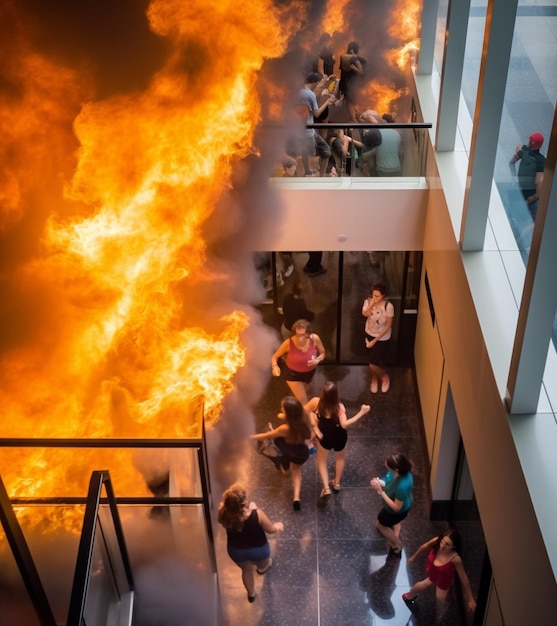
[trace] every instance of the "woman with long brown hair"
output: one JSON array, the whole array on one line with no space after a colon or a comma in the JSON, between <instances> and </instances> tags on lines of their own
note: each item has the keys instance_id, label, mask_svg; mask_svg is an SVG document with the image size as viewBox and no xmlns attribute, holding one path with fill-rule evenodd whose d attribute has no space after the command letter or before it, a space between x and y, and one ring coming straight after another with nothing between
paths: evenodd
<instances>
[{"instance_id":1,"label":"woman with long brown hair","mask_svg":"<svg viewBox=\"0 0 557 626\"><path fill-rule=\"evenodd\" d=\"M273 439L281 454L280 463L285 473L290 468L293 490L293 509L297 511L301 510L301 504L300 497L302 478L301 466L309 459L309 449L305 441L310 439L311 433L308 416L301 403L294 396L286 396L282 401L279 417L286 419L284 423L270 431L252 435L253 440L262 441L268 438Z\"/></svg>"},{"instance_id":2,"label":"woman with long brown hair","mask_svg":"<svg viewBox=\"0 0 557 626\"><path fill-rule=\"evenodd\" d=\"M227 531L227 550L230 557L242 570L242 580L247 592L249 602L253 602L256 596L254 570L259 574L263 574L268 570L272 563L270 548L266 535L281 531L285 528L282 522L271 522L265 513L256 507L255 503L248 503L246 491L242 484L236 483L229 487L224 493L218 511L218 521Z\"/></svg>"},{"instance_id":3,"label":"woman with long brown hair","mask_svg":"<svg viewBox=\"0 0 557 626\"><path fill-rule=\"evenodd\" d=\"M317 453L317 467L323 486L320 497L325 498L331 495L327 463L330 450L334 450L335 470L334 478L330 483L333 490L336 494L340 489L340 483L345 465L345 448L347 441L347 428L358 421L361 417L370 411L370 405L361 405L360 411L351 418L347 418L345 405L339 401L338 388L334 382L328 381L323 386L319 397L312 398L305 407L310 416L313 430L318 440Z\"/></svg>"}]
</instances>

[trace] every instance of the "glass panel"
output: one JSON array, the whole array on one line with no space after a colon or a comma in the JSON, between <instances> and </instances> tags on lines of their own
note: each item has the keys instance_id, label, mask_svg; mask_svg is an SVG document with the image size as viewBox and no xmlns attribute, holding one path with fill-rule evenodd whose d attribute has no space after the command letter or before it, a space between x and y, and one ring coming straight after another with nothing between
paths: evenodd
<instances>
[{"instance_id":1,"label":"glass panel","mask_svg":"<svg viewBox=\"0 0 557 626\"><path fill-rule=\"evenodd\" d=\"M86 626L117 626L119 615L118 607L120 598L117 586L114 579L112 567L114 563L118 563L118 552L111 552L112 560L109 556L100 524L97 524L93 546L91 570L84 614Z\"/></svg>"},{"instance_id":2,"label":"glass panel","mask_svg":"<svg viewBox=\"0 0 557 626\"><path fill-rule=\"evenodd\" d=\"M168 496L170 476L173 471L173 490L183 496L200 497L202 493L199 474L197 448L164 449L160 448L74 448L44 447L38 448L23 447L19 448L3 448L0 463L0 471L11 498L18 497L32 498L37 497L85 497L92 472L100 467L109 469L116 496L139 497Z\"/></svg>"},{"instance_id":3,"label":"glass panel","mask_svg":"<svg viewBox=\"0 0 557 626\"><path fill-rule=\"evenodd\" d=\"M0 595L0 614L2 624L24 624L30 626L41 626L37 617L24 584L15 560L9 547L7 538L2 525L0 523L0 570L1 574Z\"/></svg>"},{"instance_id":4,"label":"glass panel","mask_svg":"<svg viewBox=\"0 0 557 626\"><path fill-rule=\"evenodd\" d=\"M394 306L395 314L390 348L391 352L390 358L393 362L397 355L398 331L401 316L402 290L405 266L405 252L367 251L369 252L344 252L344 262L342 304L342 325L341 332L342 340L340 358L341 362L367 363L367 354L364 341L365 319L362 315L361 311L364 300L369 296L371 287L376 283L381 283L385 285L387 293L387 298Z\"/></svg>"},{"instance_id":5,"label":"glass panel","mask_svg":"<svg viewBox=\"0 0 557 626\"><path fill-rule=\"evenodd\" d=\"M272 174L276 179L317 178L324 176L331 178L351 177L372 182L386 178L419 178L425 176L425 169L428 129L415 127L408 123L415 114L415 108L408 106L408 110L397 117L397 122L388 123L375 111L364 112L361 117L362 123L343 126L337 124L315 125L314 129L327 143L330 157L309 156L306 164L306 156L295 151L276 163ZM395 118L386 114L388 121Z\"/></svg>"},{"instance_id":6,"label":"glass panel","mask_svg":"<svg viewBox=\"0 0 557 626\"><path fill-rule=\"evenodd\" d=\"M162 620L166 616L159 600L167 594L184 594L191 606L206 605L208 597L215 598L216 580L211 557L212 547L207 536L202 505L119 505L118 509L131 564L137 596L143 601L134 606L137 621L141 621L141 610L148 612L155 607ZM81 525L65 529L60 520L83 520L84 506L51 506L33 505L24 507L25 519L20 516L21 507L15 508L57 623L66 623L81 529ZM109 619L103 624L112 623L114 608L103 607L103 603L122 600L115 589L125 592L126 586L111 521L107 517L108 506L101 505L99 512L103 532L97 531L94 558L95 564L87 607L88 620L97 611ZM2 624L39 625L0 524L0 570L3 574L0 589L0 612ZM36 520L32 527L24 520Z\"/></svg>"},{"instance_id":7,"label":"glass panel","mask_svg":"<svg viewBox=\"0 0 557 626\"><path fill-rule=\"evenodd\" d=\"M274 258L276 273L276 283L267 289L267 298L262 306L262 314L266 323L276 328L283 338L289 338L290 332L284 325L299 319L299 315L305 314L312 325L313 332L318 333L324 344L328 361L336 358L339 252L315 251L311 252L294 252L260 253L256 257L260 259L266 255L270 262L264 267L262 275L267 271L267 280L272 283L270 272L271 259ZM288 300L292 303L289 307ZM286 312L284 305L286 301Z\"/></svg>"}]
</instances>

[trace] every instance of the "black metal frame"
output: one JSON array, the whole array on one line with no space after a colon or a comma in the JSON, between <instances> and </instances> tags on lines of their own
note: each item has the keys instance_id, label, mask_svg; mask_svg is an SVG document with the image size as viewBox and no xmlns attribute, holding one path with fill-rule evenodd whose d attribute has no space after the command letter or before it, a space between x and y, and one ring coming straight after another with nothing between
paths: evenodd
<instances>
[{"instance_id":1,"label":"black metal frame","mask_svg":"<svg viewBox=\"0 0 557 626\"><path fill-rule=\"evenodd\" d=\"M21 528L15 514L3 481L0 476L0 520L4 529L7 539L24 583L39 620L42 626L56 626L56 622L37 570Z\"/></svg>"},{"instance_id":2,"label":"black metal frame","mask_svg":"<svg viewBox=\"0 0 557 626\"><path fill-rule=\"evenodd\" d=\"M205 435L205 423L201 420L201 437L197 439L170 439L120 438L98 439L44 438L0 438L0 448L153 448L157 449L196 448L202 495L191 497L115 497L107 471L93 473L87 497L15 497L10 499L2 483L0 491L0 501L3 523L5 515L10 522L6 534L11 533L15 538L15 544L10 543L15 557L26 568L22 575L32 598L37 604L38 615L47 615L41 622L41 626L56 626L54 619L21 530L13 513L12 506L43 505L85 505L86 509L76 568L76 575L68 619L68 626L81 626L79 616L84 608L84 599L77 599L79 589L84 589L87 565L91 557L91 545L83 537L91 537L99 505L104 503L110 505L117 533L123 541L122 527L116 510L119 505L167 506L174 505L203 505L206 532L209 543L209 557L213 571L217 572L213 530L211 522L211 489ZM101 485L105 483L106 497L101 497ZM127 564L126 575L131 578L131 570ZM96 505L91 509L91 498Z\"/></svg>"},{"instance_id":3,"label":"black metal frame","mask_svg":"<svg viewBox=\"0 0 557 626\"><path fill-rule=\"evenodd\" d=\"M67 626L82 626L88 591L96 527L98 523L98 514L101 501L101 492L104 485L115 531L117 541L123 564L129 591L133 593L134 585L128 553L118 512L117 505L108 470L93 471L90 481L82 531L78 551L68 614Z\"/></svg>"}]
</instances>

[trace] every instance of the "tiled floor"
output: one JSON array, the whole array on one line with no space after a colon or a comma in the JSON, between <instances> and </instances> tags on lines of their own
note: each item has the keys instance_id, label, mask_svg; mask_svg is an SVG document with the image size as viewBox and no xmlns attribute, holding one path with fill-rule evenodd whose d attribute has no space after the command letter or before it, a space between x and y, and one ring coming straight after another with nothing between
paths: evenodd
<instances>
[{"instance_id":1,"label":"tiled floor","mask_svg":"<svg viewBox=\"0 0 557 626\"><path fill-rule=\"evenodd\" d=\"M410 567L406 559L423 542L445 527L446 523L429 521L428 471L412 370L404 368L391 368L392 388L387 394L370 394L366 366L337 367L326 365L319 369L312 390L315 394L326 379L337 380L342 399L351 415L364 403L371 403L372 411L349 430L346 467L340 493L332 495L325 505L319 501L320 485L313 456L303 467L302 511L292 511L290 478L281 475L270 461L260 455L248 443L244 458L246 468L236 467L232 475L244 475L251 498L275 521L282 520L285 526L284 532L270 537L274 560L273 567L256 581L257 598L253 604L248 603L239 570L227 557L224 532L219 528L216 541L220 595L225 624L229 626L308 624L312 626L402 624L442 624L457 626L467 623L460 616L456 594L451 595L448 613L437 619L433 588L424 593L412 614L400 597L413 583L424 577L424 557ZM369 486L369 478L382 473L384 456L394 450L405 451L415 463L415 503L403 527L404 550L401 559L388 556L385 542L375 529L374 523L381 504ZM282 397L289 391L282 379L273 378L256 409L256 429L261 432L269 420L274 421ZM465 537L466 551L463 556L473 585L476 590L481 566L481 554L474 555L474 542L466 542L467 532L477 532L477 524L457 525Z\"/></svg>"}]
</instances>

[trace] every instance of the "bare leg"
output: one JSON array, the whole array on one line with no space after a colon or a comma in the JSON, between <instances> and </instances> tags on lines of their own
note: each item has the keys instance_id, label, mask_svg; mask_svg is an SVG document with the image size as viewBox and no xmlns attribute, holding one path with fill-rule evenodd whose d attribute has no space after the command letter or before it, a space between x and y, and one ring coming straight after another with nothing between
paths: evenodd
<instances>
[{"instance_id":1,"label":"bare leg","mask_svg":"<svg viewBox=\"0 0 557 626\"><path fill-rule=\"evenodd\" d=\"M436 610L438 619L442 619L447 610L448 606L448 601L447 603L448 595L448 590L443 590L436 586Z\"/></svg>"},{"instance_id":2,"label":"bare leg","mask_svg":"<svg viewBox=\"0 0 557 626\"><path fill-rule=\"evenodd\" d=\"M299 501L300 497L302 478L301 466L291 462L291 474L293 490L293 501Z\"/></svg>"},{"instance_id":3,"label":"bare leg","mask_svg":"<svg viewBox=\"0 0 557 626\"><path fill-rule=\"evenodd\" d=\"M398 534L391 528L382 525L376 520L376 526L377 530L381 533L389 544L394 550L399 551L403 548L399 538L400 532L400 524L397 524L398 527L399 525Z\"/></svg>"},{"instance_id":4,"label":"bare leg","mask_svg":"<svg viewBox=\"0 0 557 626\"><path fill-rule=\"evenodd\" d=\"M249 561L245 561L238 564L242 571L242 581L246 589L248 596L252 597L255 596L255 587L254 572L255 566Z\"/></svg>"},{"instance_id":5,"label":"bare leg","mask_svg":"<svg viewBox=\"0 0 557 626\"><path fill-rule=\"evenodd\" d=\"M286 381L291 391L295 398L299 400L302 405L304 405L308 402L306 386L304 382L298 381Z\"/></svg>"},{"instance_id":6,"label":"bare leg","mask_svg":"<svg viewBox=\"0 0 557 626\"><path fill-rule=\"evenodd\" d=\"M420 593L432 584L432 581L428 578L414 584L411 589L407 593L408 599L413 599Z\"/></svg>"},{"instance_id":7,"label":"bare leg","mask_svg":"<svg viewBox=\"0 0 557 626\"><path fill-rule=\"evenodd\" d=\"M337 452L334 453L335 461L335 473L334 482L336 485L340 485L341 479L344 471L345 465L345 450Z\"/></svg>"},{"instance_id":8,"label":"bare leg","mask_svg":"<svg viewBox=\"0 0 557 626\"><path fill-rule=\"evenodd\" d=\"M374 364L369 363L369 367L373 376L379 379L382 377L387 375L386 371L382 368Z\"/></svg>"},{"instance_id":9,"label":"bare leg","mask_svg":"<svg viewBox=\"0 0 557 626\"><path fill-rule=\"evenodd\" d=\"M327 468L328 455L329 451L324 448L318 443L317 448L316 462L318 471L320 477L324 488L327 488L329 484L328 467Z\"/></svg>"}]
</instances>

